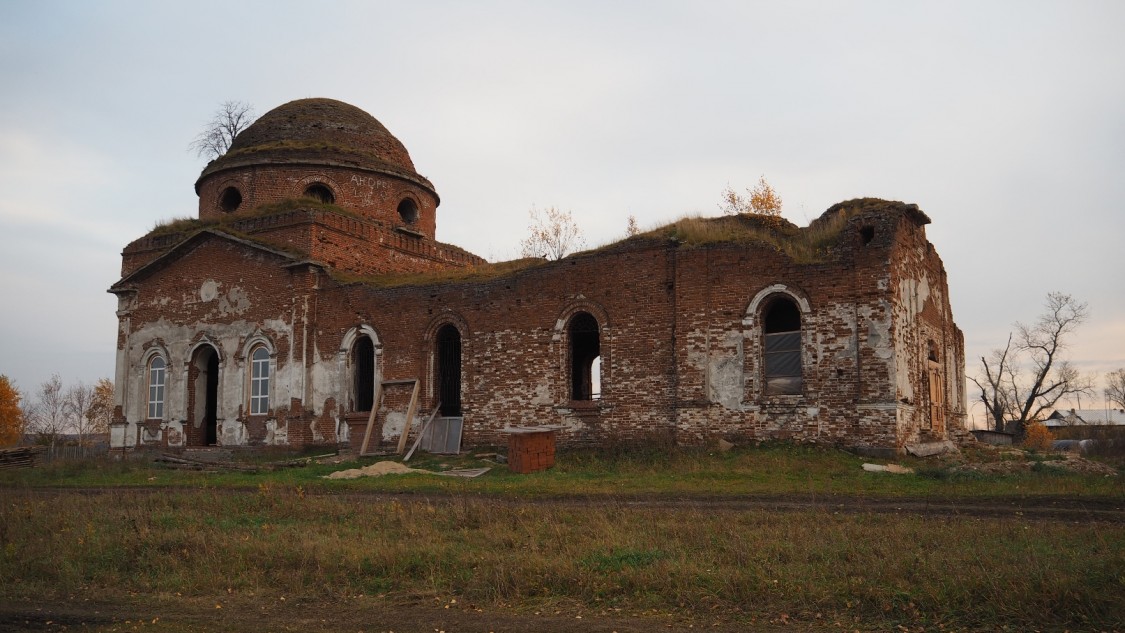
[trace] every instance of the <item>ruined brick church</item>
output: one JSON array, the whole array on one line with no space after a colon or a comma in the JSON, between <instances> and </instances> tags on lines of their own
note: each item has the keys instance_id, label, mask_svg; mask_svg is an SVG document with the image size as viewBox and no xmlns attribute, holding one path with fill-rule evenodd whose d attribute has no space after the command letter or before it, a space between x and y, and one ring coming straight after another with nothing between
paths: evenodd
<instances>
[{"instance_id":1,"label":"ruined brick church","mask_svg":"<svg viewBox=\"0 0 1125 633\"><path fill-rule=\"evenodd\" d=\"M964 337L952 319L945 269L924 231L930 219L914 205L869 198L839 203L802 229L780 218L748 215L685 220L557 261L532 259L495 264L435 238L439 197L433 184L417 172L404 145L373 117L354 106L328 99L302 99L274 108L238 135L227 152L207 165L196 182L199 218L163 224L124 248L121 279L109 289L119 299L116 374L117 415L111 429L111 446L122 449L221 446L355 446L372 420L374 443L394 443L412 418L411 436L429 418L459 429L462 447L502 444L506 426L558 424L562 445L660 441L697 446L723 438L734 441L781 439L887 452L949 438L965 427Z\"/></svg>"}]
</instances>

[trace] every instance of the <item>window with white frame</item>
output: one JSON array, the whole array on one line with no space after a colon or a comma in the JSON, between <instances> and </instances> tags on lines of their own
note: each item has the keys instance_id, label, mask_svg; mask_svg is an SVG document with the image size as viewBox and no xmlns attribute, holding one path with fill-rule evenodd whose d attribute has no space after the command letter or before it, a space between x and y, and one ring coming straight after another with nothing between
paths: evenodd
<instances>
[{"instance_id":1,"label":"window with white frame","mask_svg":"<svg viewBox=\"0 0 1125 633\"><path fill-rule=\"evenodd\" d=\"M268 349L260 346L253 351L251 358L251 382L250 415L264 415L268 413L269 407L269 393L270 361Z\"/></svg>"},{"instance_id":2,"label":"window with white frame","mask_svg":"<svg viewBox=\"0 0 1125 633\"><path fill-rule=\"evenodd\" d=\"M163 419L165 394L166 372L166 362L161 356L153 356L148 365L148 398L147 419Z\"/></svg>"}]
</instances>

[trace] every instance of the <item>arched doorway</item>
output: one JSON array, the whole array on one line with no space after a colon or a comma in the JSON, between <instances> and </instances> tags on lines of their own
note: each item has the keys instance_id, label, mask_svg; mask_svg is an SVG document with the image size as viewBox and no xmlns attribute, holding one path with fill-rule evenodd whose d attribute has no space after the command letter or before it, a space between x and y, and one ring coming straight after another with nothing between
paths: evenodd
<instances>
[{"instance_id":1,"label":"arched doorway","mask_svg":"<svg viewBox=\"0 0 1125 633\"><path fill-rule=\"evenodd\" d=\"M372 339L366 335L360 335L356 340L353 350L353 391L354 395L353 408L354 412L369 412L373 405L375 389L375 348Z\"/></svg>"},{"instance_id":2,"label":"arched doorway","mask_svg":"<svg viewBox=\"0 0 1125 633\"><path fill-rule=\"evenodd\" d=\"M454 417L462 415L461 397L461 364L462 346L461 335L458 329L451 324L446 324L439 329L436 336L437 368L437 392L440 403L440 415L444 417Z\"/></svg>"},{"instance_id":3,"label":"arched doorway","mask_svg":"<svg viewBox=\"0 0 1125 633\"><path fill-rule=\"evenodd\" d=\"M218 416L219 355L212 345L201 345L194 353L190 368L190 398L189 407L192 414L193 429L189 436L189 444L199 446L212 446L218 444Z\"/></svg>"},{"instance_id":4,"label":"arched doorway","mask_svg":"<svg viewBox=\"0 0 1125 633\"><path fill-rule=\"evenodd\" d=\"M937 346L933 340L927 342L927 368L926 377L928 385L930 428L936 435L945 433L944 416L944 398L943 379Z\"/></svg>"}]
</instances>

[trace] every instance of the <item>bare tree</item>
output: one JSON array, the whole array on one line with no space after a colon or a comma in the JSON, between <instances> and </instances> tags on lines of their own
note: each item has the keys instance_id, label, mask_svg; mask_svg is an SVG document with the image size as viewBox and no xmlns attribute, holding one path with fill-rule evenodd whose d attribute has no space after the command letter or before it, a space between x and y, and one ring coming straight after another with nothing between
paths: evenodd
<instances>
[{"instance_id":1,"label":"bare tree","mask_svg":"<svg viewBox=\"0 0 1125 633\"><path fill-rule=\"evenodd\" d=\"M253 108L250 104L239 101L225 101L215 113L212 119L189 146L198 156L213 159L223 155L228 151L236 136L252 124L255 119Z\"/></svg>"},{"instance_id":2,"label":"bare tree","mask_svg":"<svg viewBox=\"0 0 1125 633\"><path fill-rule=\"evenodd\" d=\"M994 350L990 353L991 363L983 357L981 358L983 374L981 377L969 377L980 388L980 398L985 407L987 414L992 421L994 429L999 432L1004 432L1004 422L1012 408L1010 400L1010 393L1006 386L1010 381L1013 373L1009 359L1012 346L1012 335L1009 335L1008 343L1003 350Z\"/></svg>"},{"instance_id":3,"label":"bare tree","mask_svg":"<svg viewBox=\"0 0 1125 633\"><path fill-rule=\"evenodd\" d=\"M755 188L747 188L745 197L735 191L728 185L722 194L722 200L718 206L726 215L751 214L773 216L780 216L782 207L782 200L762 174Z\"/></svg>"},{"instance_id":4,"label":"bare tree","mask_svg":"<svg viewBox=\"0 0 1125 633\"><path fill-rule=\"evenodd\" d=\"M1125 409L1125 368L1120 368L1107 374L1105 378L1106 385L1104 392L1106 399L1120 409Z\"/></svg>"},{"instance_id":5,"label":"bare tree","mask_svg":"<svg viewBox=\"0 0 1125 633\"><path fill-rule=\"evenodd\" d=\"M88 413L94 401L94 388L82 382L70 387L65 391L67 428L77 434L79 445L84 444L85 437L94 432Z\"/></svg>"},{"instance_id":6,"label":"bare tree","mask_svg":"<svg viewBox=\"0 0 1125 633\"><path fill-rule=\"evenodd\" d=\"M1047 295L1044 313L1031 326L1017 322L1004 350L994 350L989 357L981 357L982 375L971 378L980 390L980 400L984 404L996 430L1003 431L1005 419L1023 424L1041 418L1041 414L1067 396L1093 392L1093 380L1081 373L1062 357L1066 349L1067 339L1087 317L1087 305L1059 292L1052 292Z\"/></svg>"},{"instance_id":7,"label":"bare tree","mask_svg":"<svg viewBox=\"0 0 1125 633\"><path fill-rule=\"evenodd\" d=\"M558 260L583 247L585 243L581 230L574 220L570 211L562 211L555 207L549 207L542 213L533 206L529 213L531 220L528 237L521 241L521 252L523 257L542 257L552 260Z\"/></svg>"},{"instance_id":8,"label":"bare tree","mask_svg":"<svg viewBox=\"0 0 1125 633\"><path fill-rule=\"evenodd\" d=\"M35 395L35 399L27 409L28 428L31 432L36 433L40 443L54 445L66 430L68 422L68 402L59 376L56 374L41 384Z\"/></svg>"},{"instance_id":9,"label":"bare tree","mask_svg":"<svg viewBox=\"0 0 1125 633\"><path fill-rule=\"evenodd\" d=\"M627 237L631 237L640 234L640 229L636 219L634 215L629 215L627 222L626 233Z\"/></svg>"}]
</instances>

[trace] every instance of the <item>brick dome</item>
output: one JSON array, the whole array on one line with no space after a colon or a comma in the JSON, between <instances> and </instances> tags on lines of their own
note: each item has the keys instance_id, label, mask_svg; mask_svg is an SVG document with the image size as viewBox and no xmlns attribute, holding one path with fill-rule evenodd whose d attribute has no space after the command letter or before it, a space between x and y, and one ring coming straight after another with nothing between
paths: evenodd
<instances>
[{"instance_id":1,"label":"brick dome","mask_svg":"<svg viewBox=\"0 0 1125 633\"><path fill-rule=\"evenodd\" d=\"M381 173L411 181L436 194L431 182L417 173L405 146L376 119L359 108L337 100L322 98L310 98L292 101L270 110L237 136L227 153L208 164L196 184L196 192L200 190L200 184L210 176L230 169L260 165L300 164L358 168L367 171Z\"/></svg>"}]
</instances>

